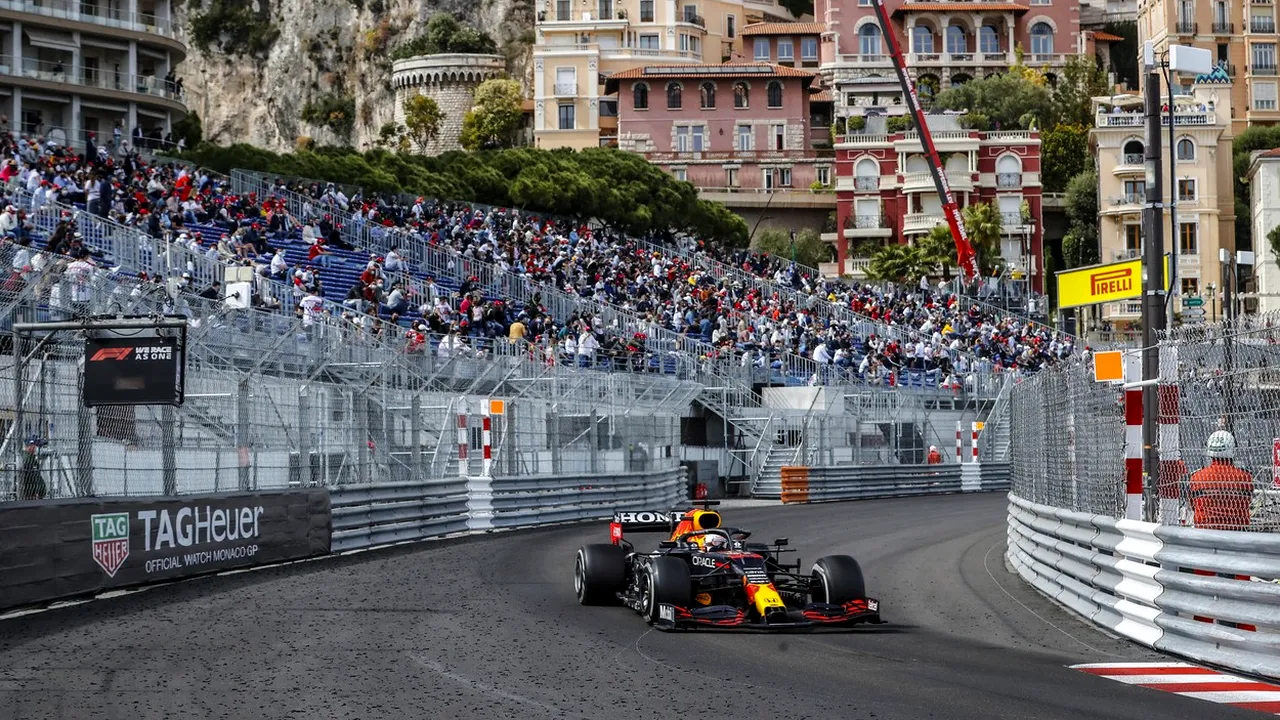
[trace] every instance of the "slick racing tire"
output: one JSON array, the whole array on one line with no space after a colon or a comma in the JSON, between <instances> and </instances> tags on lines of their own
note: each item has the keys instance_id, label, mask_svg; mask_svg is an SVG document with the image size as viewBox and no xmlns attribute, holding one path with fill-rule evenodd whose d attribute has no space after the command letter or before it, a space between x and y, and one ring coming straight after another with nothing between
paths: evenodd
<instances>
[{"instance_id":1,"label":"slick racing tire","mask_svg":"<svg viewBox=\"0 0 1280 720\"><path fill-rule=\"evenodd\" d=\"M812 569L811 582L811 592L813 601L835 604L842 604L852 600L866 598L864 578L860 566L853 557L846 555L833 555L823 557L816 561Z\"/></svg>"},{"instance_id":2,"label":"slick racing tire","mask_svg":"<svg viewBox=\"0 0 1280 720\"><path fill-rule=\"evenodd\" d=\"M692 606L692 584L689 567L683 560L673 557L659 556L651 560L640 579L643 601L643 615L650 624L659 620L659 606L663 603L685 608Z\"/></svg>"},{"instance_id":3,"label":"slick racing tire","mask_svg":"<svg viewBox=\"0 0 1280 720\"><path fill-rule=\"evenodd\" d=\"M621 547L610 544L590 544L582 547L578 551L575 564L574 589L579 602L584 605L603 605L614 604L618 601L617 593L624 589L626 581L626 553Z\"/></svg>"}]
</instances>

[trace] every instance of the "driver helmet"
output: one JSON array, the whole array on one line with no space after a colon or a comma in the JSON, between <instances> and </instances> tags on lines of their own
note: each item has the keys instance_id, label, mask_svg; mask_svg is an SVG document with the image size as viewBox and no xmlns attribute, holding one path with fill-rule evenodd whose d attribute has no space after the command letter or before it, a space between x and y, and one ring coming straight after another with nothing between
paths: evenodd
<instances>
[{"instance_id":1,"label":"driver helmet","mask_svg":"<svg viewBox=\"0 0 1280 720\"><path fill-rule=\"evenodd\" d=\"M705 551L719 551L727 548L727 541L722 535L716 534L709 534L705 537L704 546Z\"/></svg>"}]
</instances>

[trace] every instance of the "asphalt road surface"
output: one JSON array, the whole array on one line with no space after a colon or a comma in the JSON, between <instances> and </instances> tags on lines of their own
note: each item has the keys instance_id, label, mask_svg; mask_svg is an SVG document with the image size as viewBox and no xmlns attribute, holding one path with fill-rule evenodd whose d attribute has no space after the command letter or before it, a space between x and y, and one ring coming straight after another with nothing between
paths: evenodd
<instances>
[{"instance_id":1,"label":"asphalt road surface","mask_svg":"<svg viewBox=\"0 0 1280 720\"><path fill-rule=\"evenodd\" d=\"M324 719L491 718L700 718L871 719L1130 718L1138 720L1261 718L1258 714L1092 677L1066 667L1076 663L1150 660L1160 657L1094 630L1066 614L1010 575L1003 564L1005 497L994 494L724 510L727 523L752 530L756 540L786 535L807 565L823 554L848 553L858 558L889 625L805 634L653 632L628 609L580 607L572 594L572 560L580 543L608 541L606 523L414 545L170 585L116 598L0 621L0 718L291 718Z\"/></svg>"}]
</instances>

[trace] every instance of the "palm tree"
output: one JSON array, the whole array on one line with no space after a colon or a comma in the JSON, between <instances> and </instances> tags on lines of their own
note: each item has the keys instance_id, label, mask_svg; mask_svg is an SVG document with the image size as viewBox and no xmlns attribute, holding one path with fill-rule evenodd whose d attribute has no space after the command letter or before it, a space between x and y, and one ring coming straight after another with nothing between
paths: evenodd
<instances>
[{"instance_id":1,"label":"palm tree","mask_svg":"<svg viewBox=\"0 0 1280 720\"><path fill-rule=\"evenodd\" d=\"M948 225L941 224L936 226L924 237L916 242L916 245L933 267L941 266L944 279L949 282L951 278L951 270L957 266L957 250Z\"/></svg>"},{"instance_id":2,"label":"palm tree","mask_svg":"<svg viewBox=\"0 0 1280 720\"><path fill-rule=\"evenodd\" d=\"M965 227L977 258L979 270L983 275L990 275L1000 264L1001 257L1000 244L1002 229L1001 215L993 203L979 203L963 208L962 215Z\"/></svg>"},{"instance_id":3,"label":"palm tree","mask_svg":"<svg viewBox=\"0 0 1280 720\"><path fill-rule=\"evenodd\" d=\"M917 246L901 245L884 246L874 254L867 270L868 278L874 280L910 283L931 272L934 264Z\"/></svg>"}]
</instances>

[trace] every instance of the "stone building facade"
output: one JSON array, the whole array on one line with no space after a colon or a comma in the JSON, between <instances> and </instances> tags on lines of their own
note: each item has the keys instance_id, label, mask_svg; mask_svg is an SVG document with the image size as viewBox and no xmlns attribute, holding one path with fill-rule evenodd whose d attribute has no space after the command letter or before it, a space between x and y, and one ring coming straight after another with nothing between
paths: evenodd
<instances>
[{"instance_id":1,"label":"stone building facade","mask_svg":"<svg viewBox=\"0 0 1280 720\"><path fill-rule=\"evenodd\" d=\"M405 118L404 101L416 94L426 95L436 101L443 115L438 137L425 150L432 155L461 148L459 140L465 113L472 108L475 89L484 81L505 76L505 60L501 55L479 54L439 54L419 56L393 62L392 84L395 94L395 122L403 126Z\"/></svg>"}]
</instances>

